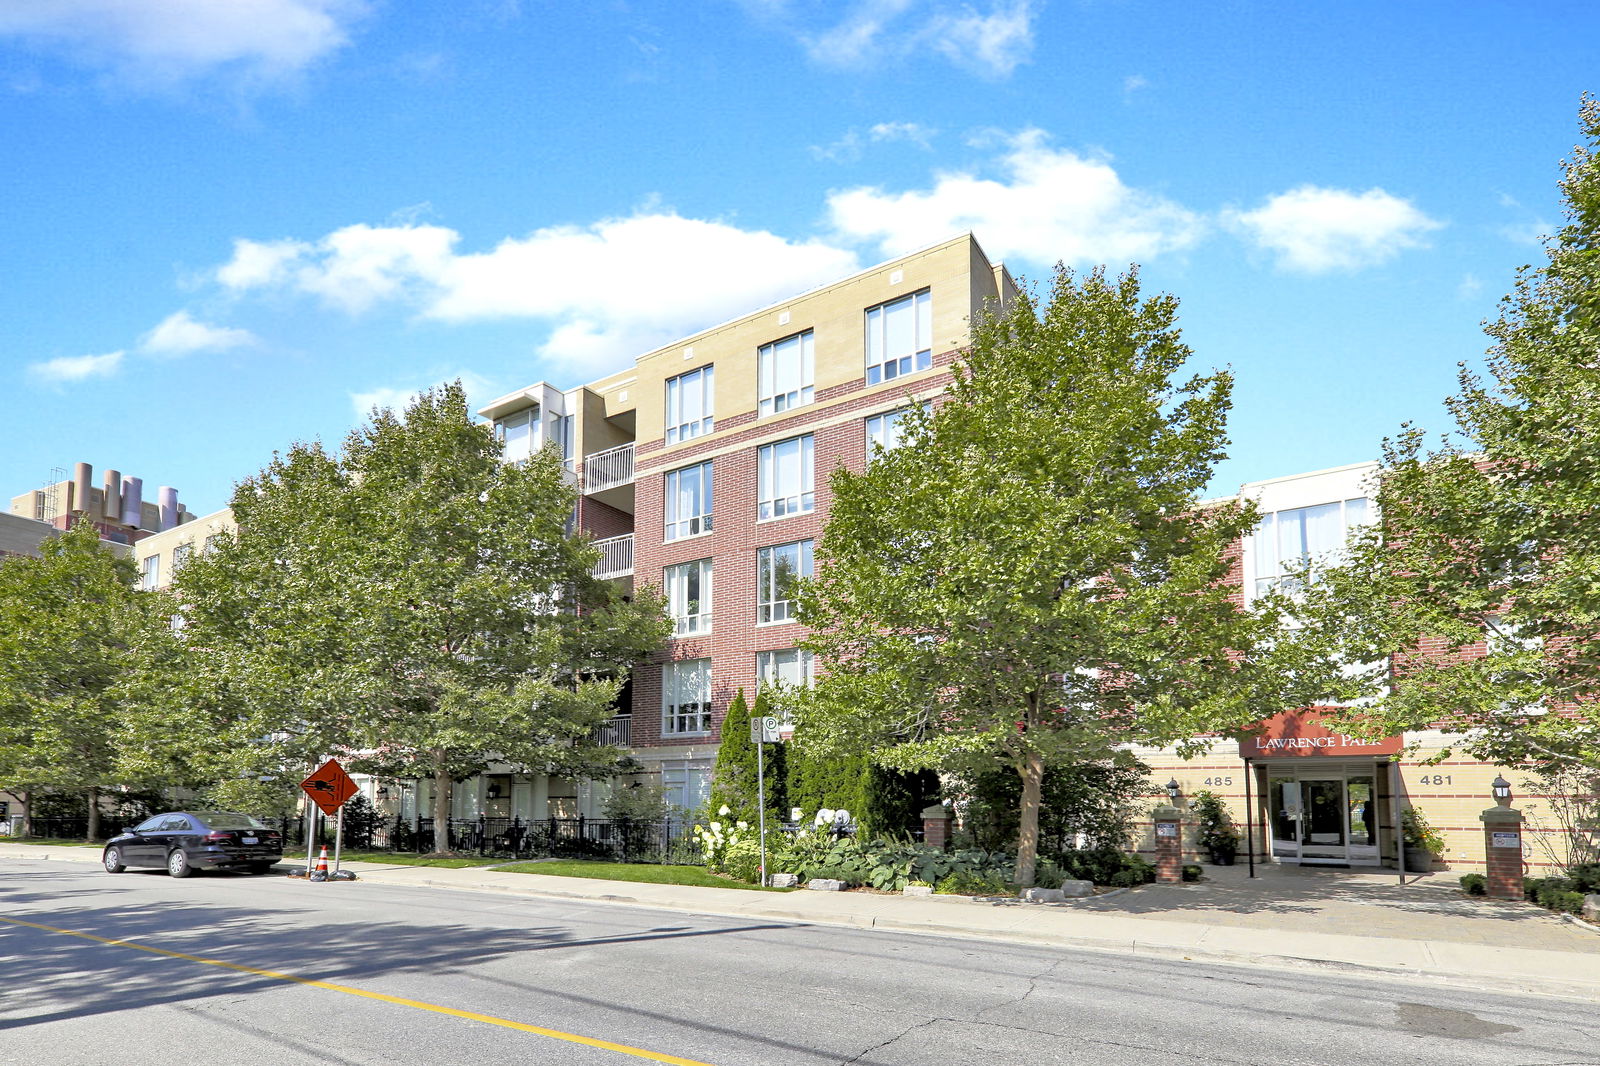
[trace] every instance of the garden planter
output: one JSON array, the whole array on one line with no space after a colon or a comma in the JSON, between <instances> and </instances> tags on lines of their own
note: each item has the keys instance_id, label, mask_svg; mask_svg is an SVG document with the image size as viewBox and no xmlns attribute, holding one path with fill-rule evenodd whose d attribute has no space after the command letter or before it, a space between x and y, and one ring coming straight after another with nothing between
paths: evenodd
<instances>
[{"instance_id":1,"label":"garden planter","mask_svg":"<svg viewBox=\"0 0 1600 1066\"><path fill-rule=\"evenodd\" d=\"M1230 851L1212 851L1209 856L1209 861L1211 865L1226 866L1231 866L1235 864L1236 856L1236 852Z\"/></svg>"}]
</instances>

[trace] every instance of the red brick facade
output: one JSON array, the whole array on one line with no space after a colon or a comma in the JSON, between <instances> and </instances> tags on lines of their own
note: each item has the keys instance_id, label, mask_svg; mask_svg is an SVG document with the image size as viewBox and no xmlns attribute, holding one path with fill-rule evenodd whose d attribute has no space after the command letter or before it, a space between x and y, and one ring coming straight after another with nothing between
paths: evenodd
<instances>
[{"instance_id":1,"label":"red brick facade","mask_svg":"<svg viewBox=\"0 0 1600 1066\"><path fill-rule=\"evenodd\" d=\"M946 352L934 357L934 369L868 389L863 378L829 391L816 402L787 413L757 421L749 417L717 418L717 438L645 451L641 440L635 480L635 586L661 589L665 567L707 558L713 559L713 622L710 634L673 639L654 663L635 672L632 741L635 748L689 743L707 746L718 742L721 718L739 689L754 699L759 652L793 649L808 631L798 623L757 624L758 549L809 539L819 541L832 499L827 477L840 465L859 471L866 461L866 418L903 407L949 383L948 367L956 352ZM814 435L814 510L808 513L758 521L758 455L760 446L807 434ZM711 658L713 728L710 734L662 736L662 662ZM709 460L713 463L713 530L702 534L665 542L664 485L668 472ZM747 365L720 371L755 374L754 351ZM822 407L826 398L841 400Z\"/></svg>"}]
</instances>

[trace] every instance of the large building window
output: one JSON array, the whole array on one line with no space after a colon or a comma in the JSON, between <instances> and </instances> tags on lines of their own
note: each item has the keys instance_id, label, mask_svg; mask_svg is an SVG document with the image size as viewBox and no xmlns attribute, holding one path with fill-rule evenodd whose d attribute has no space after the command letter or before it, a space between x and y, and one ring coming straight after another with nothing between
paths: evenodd
<instances>
[{"instance_id":1,"label":"large building window","mask_svg":"<svg viewBox=\"0 0 1600 1066\"><path fill-rule=\"evenodd\" d=\"M711 691L711 659L705 658L670 662L663 666L663 712L662 733L666 736L709 733L711 726L710 695Z\"/></svg>"},{"instance_id":2,"label":"large building window","mask_svg":"<svg viewBox=\"0 0 1600 1066\"><path fill-rule=\"evenodd\" d=\"M665 539L669 541L710 531L712 527L712 463L709 461L670 472L665 475Z\"/></svg>"},{"instance_id":3,"label":"large building window","mask_svg":"<svg viewBox=\"0 0 1600 1066\"><path fill-rule=\"evenodd\" d=\"M878 447L887 452L899 447L903 440L902 423L908 407L866 418L867 456L869 463Z\"/></svg>"},{"instance_id":4,"label":"large building window","mask_svg":"<svg viewBox=\"0 0 1600 1066\"><path fill-rule=\"evenodd\" d=\"M1350 531L1367 523L1368 502L1367 498L1354 498L1307 507L1267 513L1253 536L1253 591L1258 596L1291 579L1293 573L1304 568L1309 562L1335 560L1342 554Z\"/></svg>"},{"instance_id":5,"label":"large building window","mask_svg":"<svg viewBox=\"0 0 1600 1066\"><path fill-rule=\"evenodd\" d=\"M172 573L175 577L182 568L187 564L193 553L193 545L188 543L175 546L172 553Z\"/></svg>"},{"instance_id":6,"label":"large building window","mask_svg":"<svg viewBox=\"0 0 1600 1066\"><path fill-rule=\"evenodd\" d=\"M141 589L148 591L156 589L160 582L160 565L161 559L160 555L153 555L143 558L141 568Z\"/></svg>"},{"instance_id":7,"label":"large building window","mask_svg":"<svg viewBox=\"0 0 1600 1066\"><path fill-rule=\"evenodd\" d=\"M710 632L712 621L712 591L713 567L711 558L666 567L664 573L669 612L674 622L675 636L687 636Z\"/></svg>"},{"instance_id":8,"label":"large building window","mask_svg":"<svg viewBox=\"0 0 1600 1066\"><path fill-rule=\"evenodd\" d=\"M781 412L812 402L814 398L814 359L812 330L762 347L758 350L758 416L762 417Z\"/></svg>"},{"instance_id":9,"label":"large building window","mask_svg":"<svg viewBox=\"0 0 1600 1066\"><path fill-rule=\"evenodd\" d=\"M869 385L891 380L903 375L931 367L931 293L924 291L869 309L866 313L866 377Z\"/></svg>"},{"instance_id":10,"label":"large building window","mask_svg":"<svg viewBox=\"0 0 1600 1066\"><path fill-rule=\"evenodd\" d=\"M813 679L812 653L800 648L757 653L757 691L767 686L800 687L810 687Z\"/></svg>"},{"instance_id":11,"label":"large building window","mask_svg":"<svg viewBox=\"0 0 1600 1066\"><path fill-rule=\"evenodd\" d=\"M502 443L504 461L517 462L528 459L532 454L536 428L540 409L535 407L505 417L496 421L494 425L496 438Z\"/></svg>"},{"instance_id":12,"label":"large building window","mask_svg":"<svg viewBox=\"0 0 1600 1066\"><path fill-rule=\"evenodd\" d=\"M665 439L667 444L685 441L712 432L714 427L713 406L713 366L709 365L667 380Z\"/></svg>"},{"instance_id":13,"label":"large building window","mask_svg":"<svg viewBox=\"0 0 1600 1066\"><path fill-rule=\"evenodd\" d=\"M758 551L758 623L764 624L793 621L795 613L795 595L797 580L812 577L814 542L810 539L763 548Z\"/></svg>"},{"instance_id":14,"label":"large building window","mask_svg":"<svg viewBox=\"0 0 1600 1066\"><path fill-rule=\"evenodd\" d=\"M761 447L759 453L758 494L758 518L765 519L813 511L815 506L813 483L814 437L810 434Z\"/></svg>"}]
</instances>

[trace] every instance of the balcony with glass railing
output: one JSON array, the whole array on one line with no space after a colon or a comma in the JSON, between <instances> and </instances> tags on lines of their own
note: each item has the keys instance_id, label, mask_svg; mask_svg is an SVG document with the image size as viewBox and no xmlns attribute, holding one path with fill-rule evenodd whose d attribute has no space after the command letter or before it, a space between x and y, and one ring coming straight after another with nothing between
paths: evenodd
<instances>
[{"instance_id":1,"label":"balcony with glass railing","mask_svg":"<svg viewBox=\"0 0 1600 1066\"><path fill-rule=\"evenodd\" d=\"M595 541L593 545L601 551L601 557L592 570L594 577L609 579L633 576L634 571L633 550L634 534L626 534L619 536Z\"/></svg>"}]
</instances>

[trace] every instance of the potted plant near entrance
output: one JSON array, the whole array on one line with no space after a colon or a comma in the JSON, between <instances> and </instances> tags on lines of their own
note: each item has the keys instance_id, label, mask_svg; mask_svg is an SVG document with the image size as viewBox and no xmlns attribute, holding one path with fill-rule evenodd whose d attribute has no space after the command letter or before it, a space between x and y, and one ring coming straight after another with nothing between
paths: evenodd
<instances>
[{"instance_id":1,"label":"potted plant near entrance","mask_svg":"<svg viewBox=\"0 0 1600 1066\"><path fill-rule=\"evenodd\" d=\"M1446 848L1443 836L1427 820L1420 810L1414 807L1407 807L1401 814L1401 827L1405 850L1405 869L1409 872L1430 872L1435 860L1442 856Z\"/></svg>"},{"instance_id":2,"label":"potted plant near entrance","mask_svg":"<svg viewBox=\"0 0 1600 1066\"><path fill-rule=\"evenodd\" d=\"M1210 863L1214 865L1233 865L1238 851L1240 835L1235 827L1221 798L1211 791L1201 791L1194 794L1189 806L1195 815L1197 826L1197 842L1208 854Z\"/></svg>"}]
</instances>

